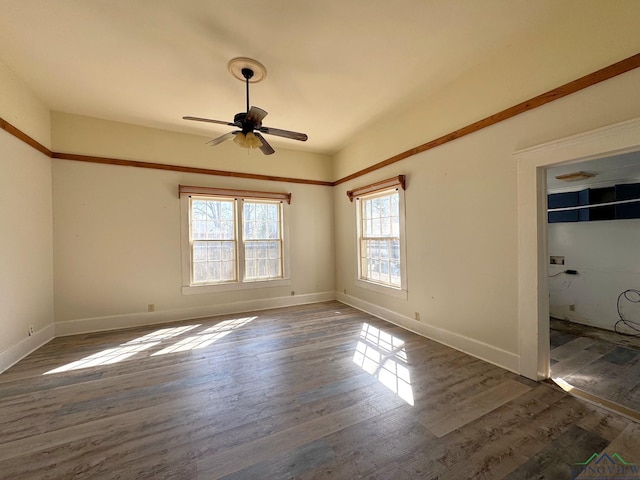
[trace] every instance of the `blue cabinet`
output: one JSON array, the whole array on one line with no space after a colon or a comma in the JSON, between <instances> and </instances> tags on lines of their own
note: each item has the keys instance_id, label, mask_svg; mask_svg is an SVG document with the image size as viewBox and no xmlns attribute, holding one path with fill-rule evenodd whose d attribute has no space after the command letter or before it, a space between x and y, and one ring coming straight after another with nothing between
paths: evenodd
<instances>
[{"instance_id":1,"label":"blue cabinet","mask_svg":"<svg viewBox=\"0 0 640 480\"><path fill-rule=\"evenodd\" d=\"M586 192L586 199L583 205L596 205L584 210L581 221L615 220L615 206L613 205L597 206L597 204L613 202L616 200L615 195L615 187L607 187L603 188L587 189L582 192Z\"/></svg>"},{"instance_id":2,"label":"blue cabinet","mask_svg":"<svg viewBox=\"0 0 640 480\"><path fill-rule=\"evenodd\" d=\"M633 184L623 184L615 186L615 192L616 200L630 200L639 199L638 202L615 205L615 217L618 219L623 219L640 218L640 183L635 183Z\"/></svg>"},{"instance_id":3,"label":"blue cabinet","mask_svg":"<svg viewBox=\"0 0 640 480\"><path fill-rule=\"evenodd\" d=\"M548 209L554 209L570 207L588 206L589 207L570 210L565 210L554 212L548 212L548 223L574 222L640 218L640 183L621 184L614 187L590 188L575 192L548 194ZM635 200L639 202L628 203L617 205L598 205L624 200Z\"/></svg>"},{"instance_id":4,"label":"blue cabinet","mask_svg":"<svg viewBox=\"0 0 640 480\"><path fill-rule=\"evenodd\" d=\"M564 193L548 194L548 208L552 209L578 206L579 196L579 192L568 192ZM575 222L579 221L579 210L564 210L566 211L548 212L548 223Z\"/></svg>"}]
</instances>

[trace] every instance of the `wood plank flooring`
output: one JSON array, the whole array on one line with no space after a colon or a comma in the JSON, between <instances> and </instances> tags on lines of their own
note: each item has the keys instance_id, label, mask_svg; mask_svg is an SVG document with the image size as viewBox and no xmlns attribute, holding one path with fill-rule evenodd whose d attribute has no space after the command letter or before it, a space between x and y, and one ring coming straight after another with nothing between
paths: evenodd
<instances>
[{"instance_id":1,"label":"wood plank flooring","mask_svg":"<svg viewBox=\"0 0 640 480\"><path fill-rule=\"evenodd\" d=\"M586 460L595 452L617 453L628 462L640 463L637 441L640 425L568 395L545 383L536 383L375 318L336 301L310 305L55 339L0 376L0 477L10 479L372 479L570 479L572 465Z\"/></svg>"},{"instance_id":2,"label":"wood plank flooring","mask_svg":"<svg viewBox=\"0 0 640 480\"><path fill-rule=\"evenodd\" d=\"M613 408L619 408L640 419L640 338L625 336L609 331L560 320L551 320L551 373L553 378L560 378L570 386L583 392L595 401L599 399Z\"/></svg>"}]
</instances>

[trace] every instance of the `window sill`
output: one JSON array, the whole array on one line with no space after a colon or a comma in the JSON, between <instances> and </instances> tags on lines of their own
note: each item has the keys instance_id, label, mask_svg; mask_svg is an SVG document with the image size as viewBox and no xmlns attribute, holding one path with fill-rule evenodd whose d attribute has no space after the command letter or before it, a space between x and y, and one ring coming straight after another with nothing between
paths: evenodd
<instances>
[{"instance_id":1,"label":"window sill","mask_svg":"<svg viewBox=\"0 0 640 480\"><path fill-rule=\"evenodd\" d=\"M354 282L356 286L390 296L407 300L408 297L407 290L395 288L362 280L359 279Z\"/></svg>"},{"instance_id":2,"label":"window sill","mask_svg":"<svg viewBox=\"0 0 640 480\"><path fill-rule=\"evenodd\" d=\"M205 285L200 285L182 286L182 294L185 295L202 294L224 292L230 291L245 290L260 288L265 288L291 285L291 279L278 279L276 280L253 281L230 283L214 285L209 284Z\"/></svg>"}]
</instances>

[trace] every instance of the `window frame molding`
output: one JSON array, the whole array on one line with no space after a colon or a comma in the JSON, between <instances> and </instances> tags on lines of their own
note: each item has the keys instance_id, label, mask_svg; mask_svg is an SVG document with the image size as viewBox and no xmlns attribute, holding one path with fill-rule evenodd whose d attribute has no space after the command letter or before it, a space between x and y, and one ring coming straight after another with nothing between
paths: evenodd
<instances>
[{"instance_id":1,"label":"window frame molding","mask_svg":"<svg viewBox=\"0 0 640 480\"><path fill-rule=\"evenodd\" d=\"M394 177L360 187L347 191L346 194L350 201L352 202L362 196L384 191L395 187L406 191L406 175L399 175Z\"/></svg>"},{"instance_id":2,"label":"window frame molding","mask_svg":"<svg viewBox=\"0 0 640 480\"><path fill-rule=\"evenodd\" d=\"M239 190L209 187L200 187L179 185L181 248L182 283L181 290L183 295L214 293L262 288L277 287L291 285L290 272L289 222L288 222L291 193L267 192L248 190ZM208 198L217 197L234 200L235 204L237 255L237 268L238 280L233 282L227 282L216 284L192 284L192 267L190 243L190 201L192 197ZM282 278L262 280L246 280L244 257L243 213L239 211L244 208L243 200L264 200L277 201L281 203Z\"/></svg>"},{"instance_id":3,"label":"window frame molding","mask_svg":"<svg viewBox=\"0 0 640 480\"><path fill-rule=\"evenodd\" d=\"M386 295L406 300L408 298L406 233L406 213L405 202L406 178L405 174L356 188L347 192L349 200L354 203L356 216L356 277L354 282L355 286ZM362 216L360 198L365 197L380 195L393 190L398 191L399 219L400 267L401 286L397 287L380 283L362 278L361 253L362 229Z\"/></svg>"}]
</instances>

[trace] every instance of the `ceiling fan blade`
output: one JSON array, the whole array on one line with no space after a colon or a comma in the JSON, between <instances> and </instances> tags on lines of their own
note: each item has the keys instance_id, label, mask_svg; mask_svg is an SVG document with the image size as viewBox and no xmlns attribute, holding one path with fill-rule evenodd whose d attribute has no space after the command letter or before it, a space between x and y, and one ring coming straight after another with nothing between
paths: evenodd
<instances>
[{"instance_id":1,"label":"ceiling fan blade","mask_svg":"<svg viewBox=\"0 0 640 480\"><path fill-rule=\"evenodd\" d=\"M309 138L306 134L285 130L268 127L260 127L259 130L260 132L268 134L292 139L301 141L305 141Z\"/></svg>"},{"instance_id":2,"label":"ceiling fan blade","mask_svg":"<svg viewBox=\"0 0 640 480\"><path fill-rule=\"evenodd\" d=\"M240 133L240 131L233 131L216 138L213 139L207 142L205 142L211 146L214 146L219 144L231 138L238 133Z\"/></svg>"},{"instance_id":3,"label":"ceiling fan blade","mask_svg":"<svg viewBox=\"0 0 640 480\"><path fill-rule=\"evenodd\" d=\"M254 125L260 125L262 119L269 113L264 110L254 106L252 106L249 110L246 117L246 121Z\"/></svg>"},{"instance_id":4,"label":"ceiling fan blade","mask_svg":"<svg viewBox=\"0 0 640 480\"><path fill-rule=\"evenodd\" d=\"M235 124L229 122L210 119L197 117L189 116L183 116L182 118L186 120L198 121L203 122L218 124L226 125L231 126L235 126Z\"/></svg>"},{"instance_id":5,"label":"ceiling fan blade","mask_svg":"<svg viewBox=\"0 0 640 480\"><path fill-rule=\"evenodd\" d=\"M258 132L254 132L255 136L262 142L262 146L260 148L263 154L268 155L275 153L275 151L262 135Z\"/></svg>"}]
</instances>

